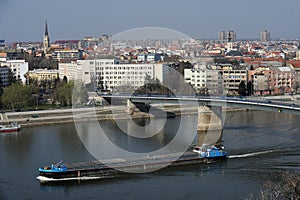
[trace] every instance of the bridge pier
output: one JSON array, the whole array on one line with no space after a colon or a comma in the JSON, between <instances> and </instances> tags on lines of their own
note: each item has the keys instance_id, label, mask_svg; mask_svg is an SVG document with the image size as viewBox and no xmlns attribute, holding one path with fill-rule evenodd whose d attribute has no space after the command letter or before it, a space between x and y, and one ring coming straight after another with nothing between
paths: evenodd
<instances>
[{"instance_id":1,"label":"bridge pier","mask_svg":"<svg viewBox=\"0 0 300 200\"><path fill-rule=\"evenodd\" d=\"M131 99L128 99L127 102L127 111L129 115L133 115L136 109L136 105L129 100Z\"/></svg>"},{"instance_id":2,"label":"bridge pier","mask_svg":"<svg viewBox=\"0 0 300 200\"><path fill-rule=\"evenodd\" d=\"M137 108L140 111L145 112L149 112L150 106L149 104L145 103L132 103L130 99L128 99L127 102L127 111L129 115L133 115Z\"/></svg>"},{"instance_id":3,"label":"bridge pier","mask_svg":"<svg viewBox=\"0 0 300 200\"><path fill-rule=\"evenodd\" d=\"M199 105L198 108L198 123L197 134L198 138L197 145L207 144L208 145L212 145L219 144L222 142L223 132L223 108L221 107L215 107ZM138 109L143 112L148 112L149 110L149 105L144 103L132 103L129 98L127 101L127 111L129 115L133 115L136 111L136 109Z\"/></svg>"},{"instance_id":4,"label":"bridge pier","mask_svg":"<svg viewBox=\"0 0 300 200\"><path fill-rule=\"evenodd\" d=\"M209 145L214 145L222 142L223 130L222 109L222 107L216 107L200 106L199 104L198 109L198 131L197 129L198 137L198 145L206 144Z\"/></svg>"}]
</instances>

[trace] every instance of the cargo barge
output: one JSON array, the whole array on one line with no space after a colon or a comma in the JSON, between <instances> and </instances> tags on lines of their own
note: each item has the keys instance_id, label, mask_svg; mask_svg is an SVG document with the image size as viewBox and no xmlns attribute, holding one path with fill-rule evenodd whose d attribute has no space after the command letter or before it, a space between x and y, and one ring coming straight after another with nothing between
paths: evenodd
<instances>
[{"instance_id":1,"label":"cargo barge","mask_svg":"<svg viewBox=\"0 0 300 200\"><path fill-rule=\"evenodd\" d=\"M174 153L175 154L168 154L156 156L140 159L120 159L104 160L107 165L100 161L83 162L79 163L68 164L64 164L60 162L54 165L41 168L39 168L39 177L36 177L41 181L45 179L45 178L50 180L61 179L77 178L84 177L91 177L95 176L100 177L105 177L125 173L142 173L151 171L159 169L168 166L174 166L192 164L203 163L209 160L215 160L224 159L227 157L227 153L221 156L217 154L214 156L202 156L197 152L187 152L182 155ZM210 152L215 154L214 150Z\"/></svg>"}]
</instances>

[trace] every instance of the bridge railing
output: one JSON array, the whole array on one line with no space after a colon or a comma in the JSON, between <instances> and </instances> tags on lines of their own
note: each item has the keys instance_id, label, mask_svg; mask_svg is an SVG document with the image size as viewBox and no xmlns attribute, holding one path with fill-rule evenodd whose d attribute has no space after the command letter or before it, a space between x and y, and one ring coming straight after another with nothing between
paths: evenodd
<instances>
[{"instance_id":1,"label":"bridge railing","mask_svg":"<svg viewBox=\"0 0 300 200\"><path fill-rule=\"evenodd\" d=\"M120 94L111 94L107 95L103 95L105 96L113 98L113 97L120 98L129 98L127 99L134 98L154 98L175 99L205 99L210 100L218 99L228 101L250 102L276 105L287 106L291 107L291 106L300 108L300 102L292 98L288 101L283 99L287 99L285 98L280 99L282 98L275 99L257 96L198 96L172 95L149 95L151 94L145 95L140 95Z\"/></svg>"}]
</instances>

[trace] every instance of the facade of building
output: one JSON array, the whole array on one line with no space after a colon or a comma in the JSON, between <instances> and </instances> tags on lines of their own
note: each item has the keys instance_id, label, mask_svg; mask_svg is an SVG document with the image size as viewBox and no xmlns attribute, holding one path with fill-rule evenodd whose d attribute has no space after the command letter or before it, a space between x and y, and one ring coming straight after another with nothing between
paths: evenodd
<instances>
[{"instance_id":1,"label":"facade of building","mask_svg":"<svg viewBox=\"0 0 300 200\"><path fill-rule=\"evenodd\" d=\"M270 91L272 91L269 85L269 78L268 76L261 73L259 74L255 74L253 78L253 86L254 94L257 95L266 95L270 94Z\"/></svg>"},{"instance_id":2,"label":"facade of building","mask_svg":"<svg viewBox=\"0 0 300 200\"><path fill-rule=\"evenodd\" d=\"M1 66L0 69L0 78L2 86L2 87L6 87L10 84L9 80L11 71L10 67L5 66Z\"/></svg>"},{"instance_id":3,"label":"facade of building","mask_svg":"<svg viewBox=\"0 0 300 200\"><path fill-rule=\"evenodd\" d=\"M218 38L220 42L226 42L227 38L226 40L227 36L226 38L226 32L225 31L221 31L220 33L219 31Z\"/></svg>"},{"instance_id":4,"label":"facade of building","mask_svg":"<svg viewBox=\"0 0 300 200\"><path fill-rule=\"evenodd\" d=\"M247 70L243 70L225 69L223 68L221 71L224 86L224 90L229 94L238 94L239 85L243 80L246 85L248 81L248 79Z\"/></svg>"},{"instance_id":5,"label":"facade of building","mask_svg":"<svg viewBox=\"0 0 300 200\"><path fill-rule=\"evenodd\" d=\"M74 50L57 50L52 53L52 58L58 61L65 60L75 60L73 61L80 59L82 59L83 55L83 51L81 50L77 50L78 49Z\"/></svg>"},{"instance_id":6,"label":"facade of building","mask_svg":"<svg viewBox=\"0 0 300 200\"><path fill-rule=\"evenodd\" d=\"M273 70L274 76L273 74L274 80L274 93L277 94L282 94L289 93L293 92L294 84L294 76L292 71L291 68L287 67L274 67Z\"/></svg>"},{"instance_id":7,"label":"facade of building","mask_svg":"<svg viewBox=\"0 0 300 200\"><path fill-rule=\"evenodd\" d=\"M231 30L229 31L223 31L219 32L218 37L218 38L220 41L221 42L236 42L237 39L236 32Z\"/></svg>"},{"instance_id":8,"label":"facade of building","mask_svg":"<svg viewBox=\"0 0 300 200\"><path fill-rule=\"evenodd\" d=\"M85 84L94 83L96 87L100 90L110 91L131 92L136 89L145 84L146 75L152 79L159 79L162 83L163 75L163 65L154 63L148 64L143 63L125 64L119 60L113 59L96 59L94 60L78 60L77 62L67 63L59 63L59 77L62 79L65 75L68 80L77 80L82 82Z\"/></svg>"},{"instance_id":9,"label":"facade of building","mask_svg":"<svg viewBox=\"0 0 300 200\"><path fill-rule=\"evenodd\" d=\"M150 54L141 53L137 55L137 61L140 62L156 62L163 61L163 55L161 54L150 53Z\"/></svg>"},{"instance_id":10,"label":"facade of building","mask_svg":"<svg viewBox=\"0 0 300 200\"><path fill-rule=\"evenodd\" d=\"M270 41L270 32L266 30L263 30L261 33L261 40L262 42L266 42Z\"/></svg>"},{"instance_id":11,"label":"facade of building","mask_svg":"<svg viewBox=\"0 0 300 200\"><path fill-rule=\"evenodd\" d=\"M25 60L8 60L5 62L0 62L0 66L6 66L10 68L13 75L16 80L22 80L20 81L24 84L26 84L26 78L25 76L28 71L28 62L25 62Z\"/></svg>"},{"instance_id":12,"label":"facade of building","mask_svg":"<svg viewBox=\"0 0 300 200\"><path fill-rule=\"evenodd\" d=\"M228 31L226 34L226 38L228 42L236 42L237 39L236 32L231 30L232 31Z\"/></svg>"},{"instance_id":13,"label":"facade of building","mask_svg":"<svg viewBox=\"0 0 300 200\"><path fill-rule=\"evenodd\" d=\"M201 93L206 93L212 95L216 94L220 94L221 90L223 90L222 85L223 84L222 79L218 70L197 69L196 69L192 69L185 69L184 72L184 76L185 82L190 84L195 90L196 92ZM203 90L208 90L205 92L203 92Z\"/></svg>"},{"instance_id":14,"label":"facade of building","mask_svg":"<svg viewBox=\"0 0 300 200\"><path fill-rule=\"evenodd\" d=\"M70 63L59 63L59 67L58 71L59 73L59 77L62 81L64 77L66 77L68 81L73 81L78 80L78 66L77 62L72 62Z\"/></svg>"},{"instance_id":15,"label":"facade of building","mask_svg":"<svg viewBox=\"0 0 300 200\"><path fill-rule=\"evenodd\" d=\"M258 95L282 95L286 93L289 93L296 92L295 85L296 73L289 67L272 67L262 68L263 67L253 70L249 71L249 80L252 81L253 85L253 90L254 88L253 94Z\"/></svg>"},{"instance_id":16,"label":"facade of building","mask_svg":"<svg viewBox=\"0 0 300 200\"><path fill-rule=\"evenodd\" d=\"M46 81L52 81L56 80L59 76L58 77L59 72L58 70L54 70L40 69L36 69L28 71L28 77L32 80L36 80L37 82Z\"/></svg>"},{"instance_id":17,"label":"facade of building","mask_svg":"<svg viewBox=\"0 0 300 200\"><path fill-rule=\"evenodd\" d=\"M98 46L102 43L108 42L109 41L111 37L107 35L103 35L99 37L85 37L81 40L78 43L78 48L84 49L87 48L94 48L92 47Z\"/></svg>"},{"instance_id":18,"label":"facade of building","mask_svg":"<svg viewBox=\"0 0 300 200\"><path fill-rule=\"evenodd\" d=\"M129 64L122 64L119 60L111 59L101 59L99 60L94 60L95 70L95 79L98 83L97 85L103 90L116 91L127 92L131 92L135 90L144 85L146 80L146 76L152 79L156 79L156 78L162 82L164 80L161 80L163 72L162 71L162 64L153 64L155 63L147 64L143 63Z\"/></svg>"}]
</instances>

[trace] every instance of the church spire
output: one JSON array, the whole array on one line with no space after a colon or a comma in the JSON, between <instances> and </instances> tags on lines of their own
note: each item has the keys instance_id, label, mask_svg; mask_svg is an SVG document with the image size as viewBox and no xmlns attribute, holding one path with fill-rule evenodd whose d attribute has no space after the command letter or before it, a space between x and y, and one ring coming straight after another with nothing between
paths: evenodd
<instances>
[{"instance_id":1,"label":"church spire","mask_svg":"<svg viewBox=\"0 0 300 200\"><path fill-rule=\"evenodd\" d=\"M43 45L44 55L46 55L49 47L50 47L50 40L48 32L48 28L47 21L46 19L45 26L45 34L43 38Z\"/></svg>"},{"instance_id":2,"label":"church spire","mask_svg":"<svg viewBox=\"0 0 300 200\"><path fill-rule=\"evenodd\" d=\"M47 21L46 19L45 26L45 36L49 36L48 33L48 28Z\"/></svg>"}]
</instances>

